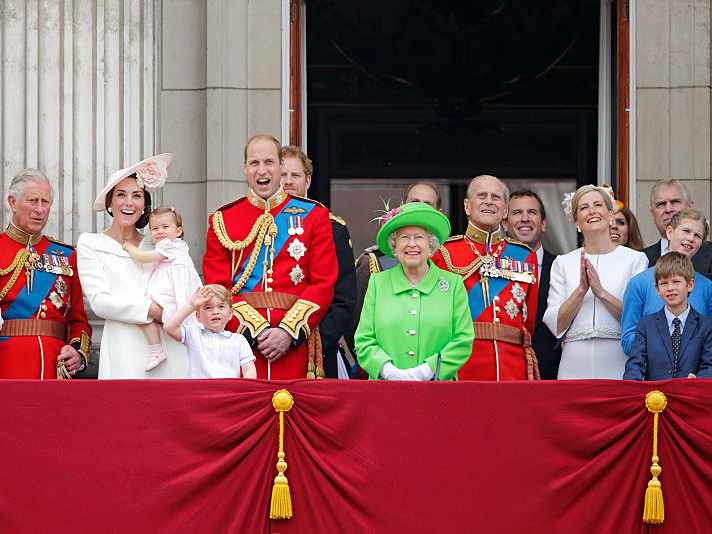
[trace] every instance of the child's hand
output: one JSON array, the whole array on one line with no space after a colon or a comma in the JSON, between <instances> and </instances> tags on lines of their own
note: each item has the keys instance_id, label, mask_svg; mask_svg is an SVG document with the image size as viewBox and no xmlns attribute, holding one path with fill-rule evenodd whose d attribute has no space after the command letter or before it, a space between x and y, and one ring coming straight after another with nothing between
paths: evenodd
<instances>
[{"instance_id":1,"label":"child's hand","mask_svg":"<svg viewBox=\"0 0 712 534\"><path fill-rule=\"evenodd\" d=\"M122 245L123 250L130 253L132 250L136 248L133 244L127 241L124 241Z\"/></svg>"},{"instance_id":2,"label":"child's hand","mask_svg":"<svg viewBox=\"0 0 712 534\"><path fill-rule=\"evenodd\" d=\"M687 378L689 379L690 378L696 378L696 375L693 373L689 373Z\"/></svg>"},{"instance_id":3,"label":"child's hand","mask_svg":"<svg viewBox=\"0 0 712 534\"><path fill-rule=\"evenodd\" d=\"M189 304L195 309L199 308L205 304L211 299L212 293L208 287L202 287L197 290L189 300Z\"/></svg>"}]
</instances>

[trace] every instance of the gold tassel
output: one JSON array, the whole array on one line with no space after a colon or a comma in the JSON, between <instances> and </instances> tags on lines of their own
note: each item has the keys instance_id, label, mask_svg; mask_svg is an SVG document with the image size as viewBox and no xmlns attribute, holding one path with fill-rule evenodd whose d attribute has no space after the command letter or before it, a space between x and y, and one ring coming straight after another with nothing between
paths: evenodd
<instances>
[{"instance_id":1,"label":"gold tassel","mask_svg":"<svg viewBox=\"0 0 712 534\"><path fill-rule=\"evenodd\" d=\"M284 435L284 413L290 410L294 403L293 397L285 388L274 393L272 400L272 404L274 408L279 414L279 444L278 461L276 465L278 473L274 480L274 485L272 489L270 509L270 519L288 519L292 517L292 505L290 491L287 478L284 474L288 464L284 461L285 456L283 439Z\"/></svg>"},{"instance_id":2,"label":"gold tassel","mask_svg":"<svg viewBox=\"0 0 712 534\"><path fill-rule=\"evenodd\" d=\"M643 517L644 522L650 524L662 524L664 521L664 505L661 484L658 479L662 469L658 464L659 458L657 454L658 438L658 416L664 410L667 405L667 400L665 396L662 392L656 390L647 393L645 403L648 410L654 414L653 427L653 450L652 465L650 469L652 476L645 493Z\"/></svg>"}]
</instances>

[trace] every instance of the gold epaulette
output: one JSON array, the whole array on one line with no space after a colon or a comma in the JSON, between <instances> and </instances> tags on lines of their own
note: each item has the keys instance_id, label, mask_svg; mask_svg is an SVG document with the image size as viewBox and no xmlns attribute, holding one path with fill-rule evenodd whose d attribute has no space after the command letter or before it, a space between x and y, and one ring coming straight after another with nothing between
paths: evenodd
<instances>
[{"instance_id":1,"label":"gold epaulette","mask_svg":"<svg viewBox=\"0 0 712 534\"><path fill-rule=\"evenodd\" d=\"M343 226L346 226L345 220L338 216L337 216L330 212L329 213L329 218L333 221L334 221Z\"/></svg>"},{"instance_id":2,"label":"gold epaulette","mask_svg":"<svg viewBox=\"0 0 712 534\"><path fill-rule=\"evenodd\" d=\"M226 209L246 199L248 197L244 196L236 200L230 202L222 206L221 206L214 210L213 215L218 212Z\"/></svg>"},{"instance_id":3,"label":"gold epaulette","mask_svg":"<svg viewBox=\"0 0 712 534\"><path fill-rule=\"evenodd\" d=\"M321 207L325 207L324 204L320 203L320 202L313 199L296 195L290 193L289 196L296 199L303 201L309 202Z\"/></svg>"},{"instance_id":4,"label":"gold epaulette","mask_svg":"<svg viewBox=\"0 0 712 534\"><path fill-rule=\"evenodd\" d=\"M61 241L52 237L45 235L46 238L51 242L64 246L73 250L74 250L75 247L67 243Z\"/></svg>"},{"instance_id":5,"label":"gold epaulette","mask_svg":"<svg viewBox=\"0 0 712 534\"><path fill-rule=\"evenodd\" d=\"M531 252L535 253L535 251L528 245L522 242L512 238L508 236L504 236L504 240L508 243L521 246L526 248L530 250Z\"/></svg>"},{"instance_id":6,"label":"gold epaulette","mask_svg":"<svg viewBox=\"0 0 712 534\"><path fill-rule=\"evenodd\" d=\"M446 242L449 242L463 239L464 237L464 235L457 235L449 237L446 240Z\"/></svg>"}]
</instances>

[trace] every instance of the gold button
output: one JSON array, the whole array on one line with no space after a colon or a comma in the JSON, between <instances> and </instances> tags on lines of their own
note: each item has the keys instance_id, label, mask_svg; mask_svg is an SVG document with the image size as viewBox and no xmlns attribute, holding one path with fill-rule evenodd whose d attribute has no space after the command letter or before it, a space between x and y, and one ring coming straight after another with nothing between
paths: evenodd
<instances>
[{"instance_id":1,"label":"gold button","mask_svg":"<svg viewBox=\"0 0 712 534\"><path fill-rule=\"evenodd\" d=\"M47 307L44 303L41 307L42 310L45 311L47 310Z\"/></svg>"},{"instance_id":2,"label":"gold button","mask_svg":"<svg viewBox=\"0 0 712 534\"><path fill-rule=\"evenodd\" d=\"M501 308L497 306L494 307L494 312L497 313L501 311Z\"/></svg>"},{"instance_id":3,"label":"gold button","mask_svg":"<svg viewBox=\"0 0 712 534\"><path fill-rule=\"evenodd\" d=\"M496 302L499 302L500 298L498 295L495 295L493 300Z\"/></svg>"},{"instance_id":4,"label":"gold button","mask_svg":"<svg viewBox=\"0 0 712 534\"><path fill-rule=\"evenodd\" d=\"M494 319L494 323L499 323L500 321L500 319L496 317Z\"/></svg>"},{"instance_id":5,"label":"gold button","mask_svg":"<svg viewBox=\"0 0 712 534\"><path fill-rule=\"evenodd\" d=\"M271 292L273 291L272 288L268 288L267 287L266 292Z\"/></svg>"},{"instance_id":6,"label":"gold button","mask_svg":"<svg viewBox=\"0 0 712 534\"><path fill-rule=\"evenodd\" d=\"M40 316L41 318L45 318L46 317L46 313L45 312L41 312Z\"/></svg>"},{"instance_id":7,"label":"gold button","mask_svg":"<svg viewBox=\"0 0 712 534\"><path fill-rule=\"evenodd\" d=\"M272 278L268 278L267 281L268 283L272 283L273 281L273 279Z\"/></svg>"}]
</instances>

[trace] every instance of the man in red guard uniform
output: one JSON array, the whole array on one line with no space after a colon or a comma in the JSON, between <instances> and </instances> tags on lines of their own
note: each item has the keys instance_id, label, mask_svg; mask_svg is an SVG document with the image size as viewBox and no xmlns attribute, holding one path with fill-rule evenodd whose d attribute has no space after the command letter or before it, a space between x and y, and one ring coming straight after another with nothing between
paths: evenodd
<instances>
[{"instance_id":1,"label":"man in red guard uniform","mask_svg":"<svg viewBox=\"0 0 712 534\"><path fill-rule=\"evenodd\" d=\"M91 331L84 309L82 290L76 268L76 255L73 247L42 235L52 204L52 190L48 179L40 170L26 169L17 174L10 184L8 202L13 216L5 232L0 235L0 307L3 323L0 332L0 378L47 379L70 378L86 368L90 345Z\"/></svg>"},{"instance_id":2,"label":"man in red guard uniform","mask_svg":"<svg viewBox=\"0 0 712 534\"><path fill-rule=\"evenodd\" d=\"M466 234L450 238L432 258L436 265L462 276L466 287L475 331L475 339L471 356L458 373L459 379L480 380L505 380L538 379L538 369L530 338L535 323L538 291L536 254L527 246L504 235L500 225L507 212L508 190L505 184L493 176L483 175L474 178L469 185L463 207L469 219Z\"/></svg>"},{"instance_id":3,"label":"man in red guard uniform","mask_svg":"<svg viewBox=\"0 0 712 534\"><path fill-rule=\"evenodd\" d=\"M291 379L307 377L323 377L323 360L317 326L329 307L333 296L338 270L328 209L311 200L287 195L280 186L282 151L280 143L270 135L256 135L249 140L246 147L244 168L250 190L248 196L219 208L209 218L203 269L206 284L219 283L233 292L233 312L237 319L237 331L245 336L255 351L258 378L277 379Z\"/></svg>"}]
</instances>

